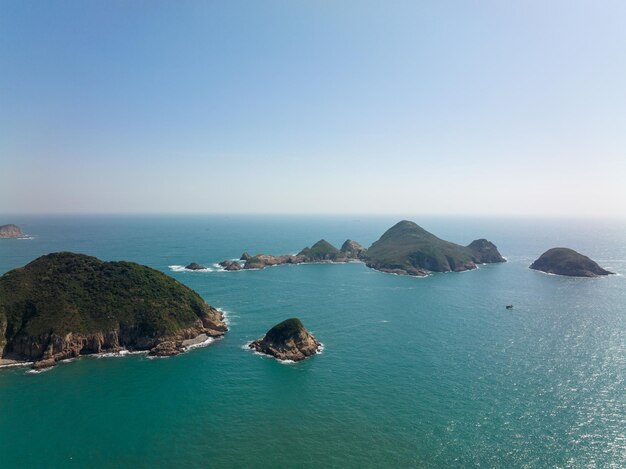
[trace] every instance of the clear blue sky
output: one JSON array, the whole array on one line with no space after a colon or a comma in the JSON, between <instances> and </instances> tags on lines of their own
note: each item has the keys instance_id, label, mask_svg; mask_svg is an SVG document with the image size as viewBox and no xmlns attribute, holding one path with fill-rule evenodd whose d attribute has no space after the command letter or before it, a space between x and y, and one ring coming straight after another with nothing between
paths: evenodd
<instances>
[{"instance_id":1,"label":"clear blue sky","mask_svg":"<svg viewBox=\"0 0 626 469\"><path fill-rule=\"evenodd\" d=\"M2 0L0 4L0 213L133 212L521 214L626 216L626 1L456 1L409 2L390 1L56 1Z\"/></svg>"}]
</instances>

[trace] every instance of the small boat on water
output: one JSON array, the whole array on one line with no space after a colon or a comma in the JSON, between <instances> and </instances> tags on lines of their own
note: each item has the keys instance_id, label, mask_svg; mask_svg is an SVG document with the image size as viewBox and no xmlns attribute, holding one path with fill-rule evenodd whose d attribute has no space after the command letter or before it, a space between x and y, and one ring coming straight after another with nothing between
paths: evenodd
<instances>
[{"instance_id":1,"label":"small boat on water","mask_svg":"<svg viewBox=\"0 0 626 469\"><path fill-rule=\"evenodd\" d=\"M506 305L506 309L511 310L509 309L513 309L513 305L511 303L510 305Z\"/></svg>"}]
</instances>

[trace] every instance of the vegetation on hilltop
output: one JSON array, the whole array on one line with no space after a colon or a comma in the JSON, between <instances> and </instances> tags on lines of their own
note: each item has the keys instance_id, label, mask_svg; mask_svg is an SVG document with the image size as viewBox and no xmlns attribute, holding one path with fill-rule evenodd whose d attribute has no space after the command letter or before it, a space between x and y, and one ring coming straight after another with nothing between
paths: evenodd
<instances>
[{"instance_id":1,"label":"vegetation on hilltop","mask_svg":"<svg viewBox=\"0 0 626 469\"><path fill-rule=\"evenodd\" d=\"M297 256L303 256L306 260L306 262L328 260L333 260L337 258L340 252L341 251L325 240L323 239L314 244L311 248L307 247L302 250Z\"/></svg>"},{"instance_id":2,"label":"vegetation on hilltop","mask_svg":"<svg viewBox=\"0 0 626 469\"><path fill-rule=\"evenodd\" d=\"M5 344L11 352L11 342L16 339L20 342L42 343L54 336L62 337L70 333L84 335L114 331L130 331L126 335L151 339L171 336L183 329L202 326L202 321L216 330L221 329L221 314L207 304L197 293L161 272L132 262L104 262L94 257L66 252L44 255L24 267L13 270L0 277L0 341L0 357Z\"/></svg>"},{"instance_id":3,"label":"vegetation on hilltop","mask_svg":"<svg viewBox=\"0 0 626 469\"><path fill-rule=\"evenodd\" d=\"M476 241L468 246L463 246L441 239L425 230L413 222L404 220L398 223L385 232L362 256L368 266L379 270L403 274L416 275L425 275L431 271L436 272L461 271L476 268L476 263L489 262L500 262L504 261L493 244L485 240Z\"/></svg>"},{"instance_id":4,"label":"vegetation on hilltop","mask_svg":"<svg viewBox=\"0 0 626 469\"><path fill-rule=\"evenodd\" d=\"M582 277L593 277L614 274L599 266L595 261L569 248L552 248L541 255L530 267L531 269L559 275Z\"/></svg>"}]
</instances>

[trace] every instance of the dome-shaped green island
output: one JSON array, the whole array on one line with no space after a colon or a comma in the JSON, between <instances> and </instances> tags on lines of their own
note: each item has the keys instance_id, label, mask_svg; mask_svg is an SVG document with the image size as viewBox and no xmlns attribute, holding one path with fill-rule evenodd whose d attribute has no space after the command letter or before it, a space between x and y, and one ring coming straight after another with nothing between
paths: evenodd
<instances>
[{"instance_id":1,"label":"dome-shaped green island","mask_svg":"<svg viewBox=\"0 0 626 469\"><path fill-rule=\"evenodd\" d=\"M13 270L0 277L0 358L35 362L35 367L51 366L60 360L87 354L127 350L148 351L154 355L175 355L191 344L223 335L227 329L222 313L209 305L194 291L161 272L132 262L105 262L87 255L62 252L42 256L24 267Z\"/></svg>"},{"instance_id":2,"label":"dome-shaped green island","mask_svg":"<svg viewBox=\"0 0 626 469\"><path fill-rule=\"evenodd\" d=\"M368 267L384 272L402 275L425 276L432 272L457 272L475 269L477 264L506 262L493 243L485 239L478 239L466 246L459 245L439 238L411 221L403 220L389 229L361 256Z\"/></svg>"},{"instance_id":3,"label":"dome-shaped green island","mask_svg":"<svg viewBox=\"0 0 626 469\"><path fill-rule=\"evenodd\" d=\"M560 247L550 249L542 254L538 259L531 264L531 269L553 274L577 277L596 277L614 274L606 270L601 267L594 261L588 257L581 254L572 249Z\"/></svg>"},{"instance_id":4,"label":"dome-shaped green island","mask_svg":"<svg viewBox=\"0 0 626 469\"><path fill-rule=\"evenodd\" d=\"M269 355L282 360L300 361L319 352L321 345L304 327L301 321L297 318L290 318L274 326L266 333L264 337L249 344L249 347L261 353Z\"/></svg>"}]
</instances>

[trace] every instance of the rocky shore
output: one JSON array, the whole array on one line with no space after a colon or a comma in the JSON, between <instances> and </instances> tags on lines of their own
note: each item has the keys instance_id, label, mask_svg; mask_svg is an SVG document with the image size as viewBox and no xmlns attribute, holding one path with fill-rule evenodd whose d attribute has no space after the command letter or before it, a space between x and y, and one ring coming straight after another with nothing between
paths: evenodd
<instances>
[{"instance_id":1,"label":"rocky shore","mask_svg":"<svg viewBox=\"0 0 626 469\"><path fill-rule=\"evenodd\" d=\"M264 337L249 344L249 348L261 353L272 356L280 360L299 361L316 354L321 350L321 343L316 340L304 327L301 321L297 318L290 318L274 326L266 333Z\"/></svg>"},{"instance_id":2,"label":"rocky shore","mask_svg":"<svg viewBox=\"0 0 626 469\"><path fill-rule=\"evenodd\" d=\"M359 243L347 239L339 250L327 241L322 239L316 243L311 247L306 247L297 254L276 255L262 254L262 253L252 256L246 252L242 253L241 260L246 261L242 268L240 264L233 261L224 261L219 264L227 270L254 269L261 269L272 266L288 264L318 263L322 262L335 263L358 262L361 255L365 250Z\"/></svg>"}]
</instances>

